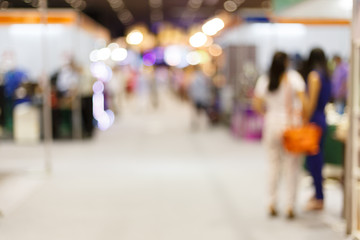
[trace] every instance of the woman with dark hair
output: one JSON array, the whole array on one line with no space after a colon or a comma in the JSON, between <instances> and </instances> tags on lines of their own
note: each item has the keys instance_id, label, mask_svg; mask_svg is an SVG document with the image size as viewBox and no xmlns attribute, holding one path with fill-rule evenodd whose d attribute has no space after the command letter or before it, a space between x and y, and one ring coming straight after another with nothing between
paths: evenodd
<instances>
[{"instance_id":1,"label":"woman with dark hair","mask_svg":"<svg viewBox=\"0 0 360 240\"><path fill-rule=\"evenodd\" d=\"M253 102L253 107L257 112L265 115L265 123L263 135L264 142L267 152L269 160L269 212L271 216L277 216L277 208L276 210L278 184L282 165L284 165L287 185L287 218L294 218L294 210L298 179L298 174L301 165L299 157L287 152L284 148L282 142L283 131L290 125L296 125L301 124L302 120L301 112L305 89L305 82L299 73L293 70L288 70L289 61L287 54L280 52L276 52L273 58L269 73L260 77L257 82Z\"/></svg>"},{"instance_id":2,"label":"woman with dark hair","mask_svg":"<svg viewBox=\"0 0 360 240\"><path fill-rule=\"evenodd\" d=\"M306 209L309 210L323 210L323 198L324 200L322 181L323 181L322 174L322 170L324 162L324 155L323 151L324 137L327 127L324 109L331 97L331 83L328 72L327 61L325 54L321 48L314 48L311 52L305 68L305 72L307 89L307 93L305 113L305 120L316 124L322 128L322 136L320 146L320 150L318 154L306 157L306 164L308 169L312 176L315 189L315 195L308 203Z\"/></svg>"}]
</instances>

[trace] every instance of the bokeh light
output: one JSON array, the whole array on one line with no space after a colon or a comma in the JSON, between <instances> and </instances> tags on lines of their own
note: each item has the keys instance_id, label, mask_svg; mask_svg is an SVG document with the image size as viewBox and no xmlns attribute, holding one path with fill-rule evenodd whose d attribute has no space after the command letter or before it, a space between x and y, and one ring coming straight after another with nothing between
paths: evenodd
<instances>
[{"instance_id":1,"label":"bokeh light","mask_svg":"<svg viewBox=\"0 0 360 240\"><path fill-rule=\"evenodd\" d=\"M193 51L189 53L188 53L186 57L187 62L191 65L197 65L201 63L201 56L197 51Z\"/></svg>"},{"instance_id":2,"label":"bokeh light","mask_svg":"<svg viewBox=\"0 0 360 240\"><path fill-rule=\"evenodd\" d=\"M94 50L90 53L89 58L91 62L95 62L99 61L98 50Z\"/></svg>"},{"instance_id":3,"label":"bokeh light","mask_svg":"<svg viewBox=\"0 0 360 240\"><path fill-rule=\"evenodd\" d=\"M223 20L219 18L215 18L211 20L210 20L203 25L202 30L206 35L211 36L215 35L216 34L221 30L223 29L225 25Z\"/></svg>"},{"instance_id":4,"label":"bokeh light","mask_svg":"<svg viewBox=\"0 0 360 240\"><path fill-rule=\"evenodd\" d=\"M105 87L103 83L104 82L98 81L96 81L93 85L93 92L96 94L102 93L104 91Z\"/></svg>"},{"instance_id":5,"label":"bokeh light","mask_svg":"<svg viewBox=\"0 0 360 240\"><path fill-rule=\"evenodd\" d=\"M209 47L209 51L210 55L214 56L215 57L220 56L223 52L222 48L220 48L222 47L216 44L214 44Z\"/></svg>"},{"instance_id":6,"label":"bokeh light","mask_svg":"<svg viewBox=\"0 0 360 240\"><path fill-rule=\"evenodd\" d=\"M196 48L201 47L205 45L207 41L207 37L204 33L200 32L198 32L196 33L190 37L189 42L191 46Z\"/></svg>"},{"instance_id":7,"label":"bokeh light","mask_svg":"<svg viewBox=\"0 0 360 240\"><path fill-rule=\"evenodd\" d=\"M175 45L174 46L170 46L165 49L164 57L165 63L171 66L176 66L180 64L182 60L182 55L183 53L180 47Z\"/></svg>"},{"instance_id":8,"label":"bokeh light","mask_svg":"<svg viewBox=\"0 0 360 240\"><path fill-rule=\"evenodd\" d=\"M130 32L126 38L126 42L131 45L140 45L138 44L142 43L143 39L144 39L144 35L139 31L135 30L135 31Z\"/></svg>"},{"instance_id":9,"label":"bokeh light","mask_svg":"<svg viewBox=\"0 0 360 240\"><path fill-rule=\"evenodd\" d=\"M156 62L156 54L154 52L150 51L150 52L145 53L143 57L143 64L147 66L153 66Z\"/></svg>"},{"instance_id":10,"label":"bokeh light","mask_svg":"<svg viewBox=\"0 0 360 240\"><path fill-rule=\"evenodd\" d=\"M110 43L108 46L108 48L112 51L120 47L119 46L117 43Z\"/></svg>"},{"instance_id":11,"label":"bokeh light","mask_svg":"<svg viewBox=\"0 0 360 240\"><path fill-rule=\"evenodd\" d=\"M111 56L111 50L108 48L103 48L99 50L98 51L98 60L103 61L104 61L108 60Z\"/></svg>"},{"instance_id":12,"label":"bokeh light","mask_svg":"<svg viewBox=\"0 0 360 240\"><path fill-rule=\"evenodd\" d=\"M224 9L229 12L235 12L237 10L238 6L234 1L228 0L230 1L226 1L224 4Z\"/></svg>"},{"instance_id":13,"label":"bokeh light","mask_svg":"<svg viewBox=\"0 0 360 240\"><path fill-rule=\"evenodd\" d=\"M127 58L128 54L127 50L123 48L117 48L113 50L111 54L111 59L116 62L120 62L125 60Z\"/></svg>"},{"instance_id":14,"label":"bokeh light","mask_svg":"<svg viewBox=\"0 0 360 240\"><path fill-rule=\"evenodd\" d=\"M110 80L112 76L112 72L111 68L104 63L102 62L95 62L97 63L93 63L90 68L92 75L99 80L106 82Z\"/></svg>"}]
</instances>

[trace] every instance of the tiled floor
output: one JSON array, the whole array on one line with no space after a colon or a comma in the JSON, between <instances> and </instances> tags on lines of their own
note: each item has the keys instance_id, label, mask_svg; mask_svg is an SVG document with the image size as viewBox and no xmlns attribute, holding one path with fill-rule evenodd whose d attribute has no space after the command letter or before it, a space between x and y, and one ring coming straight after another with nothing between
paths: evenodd
<instances>
[{"instance_id":1,"label":"tiled floor","mask_svg":"<svg viewBox=\"0 0 360 240\"><path fill-rule=\"evenodd\" d=\"M190 109L186 104L176 102L170 98L164 98L162 107L156 112L134 102L126 109L110 131L99 133L94 140L83 142L60 142L53 144L53 173L48 176L35 170L42 168L43 146L16 146L11 143L0 143L0 208L4 215L0 220L0 240L180 240L325 240L344 240L343 225L340 219L341 205L341 193L337 184L327 186L327 205L324 213L305 213L300 210L312 192L306 177L302 180L299 197L299 214L296 220L288 221L282 216L276 219L269 219L266 214L265 202L266 192L266 157L259 142L246 142L233 139L227 130L222 128L207 129L205 126L196 132L191 132L189 127Z\"/></svg>"}]
</instances>

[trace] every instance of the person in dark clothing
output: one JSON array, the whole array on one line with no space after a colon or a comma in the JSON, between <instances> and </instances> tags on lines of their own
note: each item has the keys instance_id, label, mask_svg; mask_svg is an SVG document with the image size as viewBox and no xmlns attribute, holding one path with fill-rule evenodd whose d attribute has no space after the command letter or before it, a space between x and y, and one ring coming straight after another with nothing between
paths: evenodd
<instances>
[{"instance_id":1,"label":"person in dark clothing","mask_svg":"<svg viewBox=\"0 0 360 240\"><path fill-rule=\"evenodd\" d=\"M311 52L305 68L307 91L308 94L305 115L304 117L306 121L314 123L322 128L322 136L320 144L320 150L318 154L309 156L306 157L306 164L308 169L312 176L315 189L315 194L313 198L311 198L306 207L307 210L322 210L324 206L323 199L324 201L323 187L322 180L323 182L322 171L324 160L324 143L327 127L325 114L324 110L326 105L330 100L331 96L331 82L329 76L327 65L327 60L324 51L319 48L315 48Z\"/></svg>"}]
</instances>

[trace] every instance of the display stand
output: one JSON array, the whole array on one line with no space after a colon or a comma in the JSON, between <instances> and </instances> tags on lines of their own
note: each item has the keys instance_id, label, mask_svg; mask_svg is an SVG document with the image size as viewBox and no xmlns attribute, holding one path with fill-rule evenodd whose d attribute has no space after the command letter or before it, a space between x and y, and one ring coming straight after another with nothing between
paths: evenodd
<instances>
[{"instance_id":1,"label":"display stand","mask_svg":"<svg viewBox=\"0 0 360 240\"><path fill-rule=\"evenodd\" d=\"M6 11L0 12L0 37L2 41L0 48L0 53L10 51L16 56L16 62L19 68L26 70L30 79L37 80L43 88L45 94L44 109L49 107L45 105L50 102L47 91L49 90L47 85L50 75L57 71L63 66L65 58L74 58L78 66L79 65L88 67L90 63L89 56L90 52L98 46L99 41L105 43L110 40L110 34L108 30L80 12L74 10L64 9L47 9L46 6L47 1L42 1L39 10L11 9ZM82 139L81 108L80 96L73 100L71 111L69 111L72 117L69 118L72 123L73 128L69 135L73 139ZM49 133L44 132L44 139L50 138ZM44 130L48 127L44 117ZM27 47L31 44L31 48Z\"/></svg>"}]
</instances>

